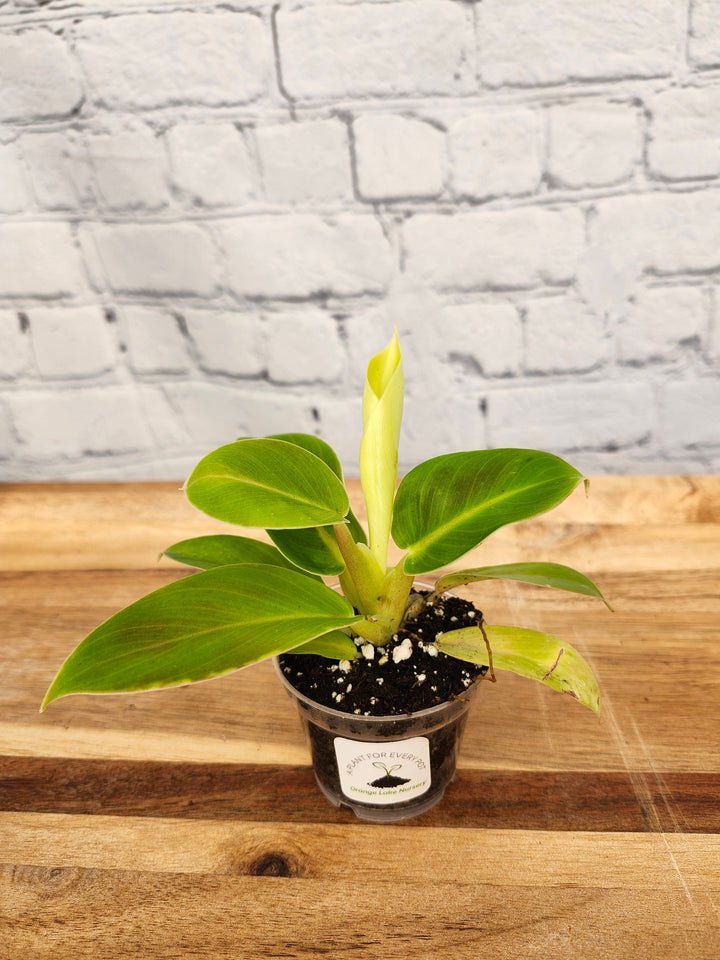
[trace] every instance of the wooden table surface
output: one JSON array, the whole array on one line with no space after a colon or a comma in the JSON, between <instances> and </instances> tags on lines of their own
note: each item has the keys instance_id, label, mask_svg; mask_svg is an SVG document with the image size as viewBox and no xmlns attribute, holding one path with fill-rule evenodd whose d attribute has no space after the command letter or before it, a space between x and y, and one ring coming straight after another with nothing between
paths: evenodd
<instances>
[{"instance_id":1,"label":"wooden table surface","mask_svg":"<svg viewBox=\"0 0 720 960\"><path fill-rule=\"evenodd\" d=\"M566 696L508 674L485 686L471 712L456 779L439 807L402 825L369 825L332 806L317 792L293 706L266 663L197 686L140 695L66 698L39 715L38 705L59 664L83 635L121 606L184 573L156 554L175 540L225 528L191 509L175 484L0 486L0 960L139 958L417 958L683 958L719 960L720 944L720 476L593 479L588 500L580 489L550 515L494 534L473 559L486 564L532 559L567 562L594 577L616 609L611 614L599 602L555 591L499 583L466 589L491 623L510 623L555 632L581 649L599 674L605 706L601 722Z\"/></svg>"}]
</instances>

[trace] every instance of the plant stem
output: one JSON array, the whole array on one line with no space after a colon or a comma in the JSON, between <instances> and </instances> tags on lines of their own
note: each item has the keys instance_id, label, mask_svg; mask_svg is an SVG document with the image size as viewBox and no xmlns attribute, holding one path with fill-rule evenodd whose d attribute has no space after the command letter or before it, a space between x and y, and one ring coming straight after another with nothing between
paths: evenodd
<instances>
[{"instance_id":1,"label":"plant stem","mask_svg":"<svg viewBox=\"0 0 720 960\"><path fill-rule=\"evenodd\" d=\"M356 605L360 613L374 614L381 595L384 578L384 573L366 546L355 542L346 524L336 524L333 528L338 546L346 565L346 569L341 577L341 586L345 589L346 583L350 592L355 594L349 597Z\"/></svg>"}]
</instances>

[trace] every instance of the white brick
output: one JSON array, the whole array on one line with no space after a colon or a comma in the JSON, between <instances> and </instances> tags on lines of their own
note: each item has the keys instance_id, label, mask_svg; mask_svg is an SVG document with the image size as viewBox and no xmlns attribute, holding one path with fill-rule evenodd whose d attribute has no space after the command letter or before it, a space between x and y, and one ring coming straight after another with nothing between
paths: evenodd
<instances>
[{"instance_id":1,"label":"white brick","mask_svg":"<svg viewBox=\"0 0 720 960\"><path fill-rule=\"evenodd\" d=\"M58 297L78 293L83 287L82 266L69 224L56 222L38 223L8 223L0 226L0 296Z\"/></svg>"},{"instance_id":2,"label":"white brick","mask_svg":"<svg viewBox=\"0 0 720 960\"><path fill-rule=\"evenodd\" d=\"M197 351L199 364L203 369L232 376L245 377L259 376L265 368L264 351L262 336L262 321L251 315L239 312L199 310L185 310L183 313L189 333Z\"/></svg>"},{"instance_id":3,"label":"white brick","mask_svg":"<svg viewBox=\"0 0 720 960\"><path fill-rule=\"evenodd\" d=\"M341 99L352 96L379 96L457 94L470 92L474 87L473 71L474 53L473 27L469 12L460 5L431 0L402 0L386 5L364 3L309 6L293 10L281 9L277 18L283 83L293 98Z\"/></svg>"},{"instance_id":4,"label":"white brick","mask_svg":"<svg viewBox=\"0 0 720 960\"><path fill-rule=\"evenodd\" d=\"M444 136L437 128L421 120L390 114L381 115L369 114L358 118L353 123L359 191L363 198L369 200L390 200L408 197L431 198L441 193L444 185Z\"/></svg>"},{"instance_id":5,"label":"white brick","mask_svg":"<svg viewBox=\"0 0 720 960\"><path fill-rule=\"evenodd\" d=\"M208 234L197 226L187 223L171 224L128 224L98 225L92 229L92 235L109 282L115 292L157 295L165 294L210 296L215 292L218 269L218 261Z\"/></svg>"},{"instance_id":6,"label":"white brick","mask_svg":"<svg viewBox=\"0 0 720 960\"><path fill-rule=\"evenodd\" d=\"M88 136L87 145L96 179L101 205L113 210L140 208L152 210L163 208L168 204L170 197L166 179L165 153L153 130L145 124L130 121L125 127L117 126L113 129Z\"/></svg>"},{"instance_id":7,"label":"white brick","mask_svg":"<svg viewBox=\"0 0 720 960\"><path fill-rule=\"evenodd\" d=\"M36 365L42 378L88 377L100 374L112 368L115 362L115 350L108 331L108 326L99 308L95 306L66 308L34 308L29 311L30 328Z\"/></svg>"},{"instance_id":8,"label":"white brick","mask_svg":"<svg viewBox=\"0 0 720 960\"><path fill-rule=\"evenodd\" d=\"M127 340L127 346L130 364L134 371L141 374L164 373L182 373L190 370L190 360L187 347L187 342L181 331L177 317L165 310L139 305L128 305L122 308L123 327Z\"/></svg>"},{"instance_id":9,"label":"white brick","mask_svg":"<svg viewBox=\"0 0 720 960\"><path fill-rule=\"evenodd\" d=\"M720 361L720 310L718 303L717 291L713 289L710 296L711 320L711 325L709 345L709 357L712 361L716 362Z\"/></svg>"},{"instance_id":10,"label":"white brick","mask_svg":"<svg viewBox=\"0 0 720 960\"><path fill-rule=\"evenodd\" d=\"M16 143L5 145L0 144L0 213L14 213L24 210L29 206L31 201L24 173L22 167L22 159Z\"/></svg>"},{"instance_id":11,"label":"white brick","mask_svg":"<svg viewBox=\"0 0 720 960\"><path fill-rule=\"evenodd\" d=\"M475 369L482 375L491 377L517 374L521 368L523 343L521 322L517 309L509 303L488 304L482 303L465 303L445 307L440 316L440 326L445 357Z\"/></svg>"},{"instance_id":12,"label":"white brick","mask_svg":"<svg viewBox=\"0 0 720 960\"><path fill-rule=\"evenodd\" d=\"M17 452L25 456L54 460L61 458L76 458L87 454L120 453L149 449L153 442L140 404L131 387L119 386L104 386L101 388L71 389L14 394L9 398L21 444Z\"/></svg>"},{"instance_id":13,"label":"white brick","mask_svg":"<svg viewBox=\"0 0 720 960\"><path fill-rule=\"evenodd\" d=\"M480 199L502 195L518 195L535 191L539 185L542 175L543 138L539 112L528 109L493 111L478 111L452 124L448 133L448 143L452 161L454 190L457 195Z\"/></svg>"},{"instance_id":14,"label":"white brick","mask_svg":"<svg viewBox=\"0 0 720 960\"><path fill-rule=\"evenodd\" d=\"M478 6L481 79L491 86L512 85L529 86L579 80L663 76L671 72L677 52L676 3L672 0L642 0L629 4L624 0L606 0L600 13L596 0L547 0L543 4L533 0L485 0Z\"/></svg>"},{"instance_id":15,"label":"white brick","mask_svg":"<svg viewBox=\"0 0 720 960\"><path fill-rule=\"evenodd\" d=\"M272 54L271 37L258 17L245 13L225 12L209 13L168 12L161 14L141 14L88 19L78 25L76 47L88 77L95 101L110 108L150 108L181 104L200 104L208 106L224 106L252 102L263 92L269 79Z\"/></svg>"},{"instance_id":16,"label":"white brick","mask_svg":"<svg viewBox=\"0 0 720 960\"><path fill-rule=\"evenodd\" d=\"M162 386L152 386L147 384L138 388L136 393L142 414L151 432L155 445L161 449L183 449L187 450L189 439L188 433L179 414L175 411L170 403ZM184 476L191 471L183 470L173 476ZM156 472L150 471L149 476L156 476Z\"/></svg>"},{"instance_id":17,"label":"white brick","mask_svg":"<svg viewBox=\"0 0 720 960\"><path fill-rule=\"evenodd\" d=\"M310 309L295 313L269 315L267 319L268 361L268 371L271 381L282 383L297 383L318 381L331 382L338 379L343 370L343 356L336 323L327 313L317 309Z\"/></svg>"},{"instance_id":18,"label":"white brick","mask_svg":"<svg viewBox=\"0 0 720 960\"><path fill-rule=\"evenodd\" d=\"M720 0L693 0L690 9L690 29L688 46L690 59L695 65L705 67L720 66Z\"/></svg>"},{"instance_id":19,"label":"white brick","mask_svg":"<svg viewBox=\"0 0 720 960\"><path fill-rule=\"evenodd\" d=\"M583 244L583 225L580 210L525 209L505 211L476 211L451 215L422 214L411 219L406 225L407 272L411 275L437 287L457 290L519 288L545 283L568 283L575 275L578 257Z\"/></svg>"},{"instance_id":20,"label":"white brick","mask_svg":"<svg viewBox=\"0 0 720 960\"><path fill-rule=\"evenodd\" d=\"M331 220L309 215L249 217L228 222L217 228L227 254L230 287L236 294L254 297L306 297L323 293L337 294L341 296L383 291L388 283L392 268L390 247L377 221L369 216L343 215Z\"/></svg>"},{"instance_id":21,"label":"white brick","mask_svg":"<svg viewBox=\"0 0 720 960\"><path fill-rule=\"evenodd\" d=\"M720 191L705 191L673 194L657 193L646 195L611 198L598 203L595 232L599 255L609 260L622 261L626 269L638 275L643 272L666 274L713 270L720 267Z\"/></svg>"},{"instance_id":22,"label":"white brick","mask_svg":"<svg viewBox=\"0 0 720 960\"><path fill-rule=\"evenodd\" d=\"M579 101L571 104L553 106L548 110L549 150L548 172L554 184L570 187L596 186L618 183L628 179L642 155L642 134L636 109L629 104Z\"/></svg>"},{"instance_id":23,"label":"white brick","mask_svg":"<svg viewBox=\"0 0 720 960\"><path fill-rule=\"evenodd\" d=\"M78 69L64 40L45 30L25 31L14 36L0 33L0 121L50 119L69 115L78 107L84 97Z\"/></svg>"},{"instance_id":24,"label":"white brick","mask_svg":"<svg viewBox=\"0 0 720 960\"><path fill-rule=\"evenodd\" d=\"M171 160L172 178L175 185L193 203L210 207L245 203L255 195L255 173L246 142L241 132L232 123L179 123L166 134Z\"/></svg>"},{"instance_id":25,"label":"white brick","mask_svg":"<svg viewBox=\"0 0 720 960\"><path fill-rule=\"evenodd\" d=\"M695 342L698 346L704 341L706 324L704 296L702 287L662 287L640 289L637 294L617 332L620 361L641 364L653 360L666 359L674 354L682 343Z\"/></svg>"},{"instance_id":26,"label":"white brick","mask_svg":"<svg viewBox=\"0 0 720 960\"><path fill-rule=\"evenodd\" d=\"M545 383L530 387L520 387L494 392L488 396L488 419L489 439L492 447L517 446L560 452L570 450L634 445L643 440L655 429L655 402L651 386L646 383L631 383L606 380L592 383Z\"/></svg>"},{"instance_id":27,"label":"white brick","mask_svg":"<svg viewBox=\"0 0 720 960\"><path fill-rule=\"evenodd\" d=\"M559 297L533 299L527 302L525 323L526 341L526 365L529 372L555 372L586 371L608 359L609 347L604 320L593 313L579 300Z\"/></svg>"},{"instance_id":28,"label":"white brick","mask_svg":"<svg viewBox=\"0 0 720 960\"><path fill-rule=\"evenodd\" d=\"M444 390L437 395L431 395L426 391L409 391L406 398L403 427L399 450L400 474L432 456L472 449L481 449L487 446L485 424L480 405L480 391L472 391L465 388L462 393L454 394ZM433 439L429 449L429 438Z\"/></svg>"},{"instance_id":29,"label":"white brick","mask_svg":"<svg viewBox=\"0 0 720 960\"><path fill-rule=\"evenodd\" d=\"M15 440L7 411L4 405L0 403L0 460L11 458L15 445Z\"/></svg>"},{"instance_id":30,"label":"white brick","mask_svg":"<svg viewBox=\"0 0 720 960\"><path fill-rule=\"evenodd\" d=\"M698 379L694 380L668 382L664 388L664 401L661 427L663 443L671 449L693 446L718 443L718 424L720 420L720 379Z\"/></svg>"},{"instance_id":31,"label":"white brick","mask_svg":"<svg viewBox=\"0 0 720 960\"><path fill-rule=\"evenodd\" d=\"M202 452L208 452L216 445L227 443L244 436L263 436L283 432L312 432L313 422L307 401L302 397L271 392L251 391L214 383L191 382L187 383L168 384L165 389L172 403L179 411L191 439L201 447Z\"/></svg>"},{"instance_id":32,"label":"white brick","mask_svg":"<svg viewBox=\"0 0 720 960\"><path fill-rule=\"evenodd\" d=\"M670 89L649 100L647 104L651 114L648 160L651 173L657 176L669 179L700 178L720 175L720 86L705 88Z\"/></svg>"},{"instance_id":33,"label":"white brick","mask_svg":"<svg viewBox=\"0 0 720 960\"><path fill-rule=\"evenodd\" d=\"M291 123L258 127L256 133L266 198L273 203L312 203L351 200L353 195L347 127L337 120L319 120L300 123Z\"/></svg>"},{"instance_id":34,"label":"white brick","mask_svg":"<svg viewBox=\"0 0 720 960\"><path fill-rule=\"evenodd\" d=\"M21 146L28 165L35 195L40 206L49 210L72 209L95 202L92 181L92 172L83 135L73 130L64 130L63 132L31 133L24 136L21 141Z\"/></svg>"},{"instance_id":35,"label":"white brick","mask_svg":"<svg viewBox=\"0 0 720 960\"><path fill-rule=\"evenodd\" d=\"M7 378L12 379L27 372L30 364L30 354L28 333L25 325L16 311L0 310L0 379Z\"/></svg>"}]
</instances>

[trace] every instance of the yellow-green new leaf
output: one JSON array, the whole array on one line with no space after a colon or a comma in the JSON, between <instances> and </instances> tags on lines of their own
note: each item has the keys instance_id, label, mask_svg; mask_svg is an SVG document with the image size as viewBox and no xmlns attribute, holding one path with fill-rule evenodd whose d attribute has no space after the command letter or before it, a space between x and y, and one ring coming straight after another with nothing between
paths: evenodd
<instances>
[{"instance_id":1,"label":"yellow-green new leaf","mask_svg":"<svg viewBox=\"0 0 720 960\"><path fill-rule=\"evenodd\" d=\"M244 564L218 567L166 585L125 608L91 632L71 654L60 669L43 702L43 709L56 698L77 693L110 693L148 690L210 679L288 650L331 632L362 621L342 595L303 574L272 565Z\"/></svg>"},{"instance_id":2,"label":"yellow-green new leaf","mask_svg":"<svg viewBox=\"0 0 720 960\"><path fill-rule=\"evenodd\" d=\"M485 626L484 629L492 651L493 667L539 681L561 692L568 694L600 715L600 694L597 680L588 663L572 646L554 636L536 631L508 626ZM480 629L473 627L447 632L434 641L439 650L453 657L480 665L488 663L487 649Z\"/></svg>"},{"instance_id":3,"label":"yellow-green new leaf","mask_svg":"<svg viewBox=\"0 0 720 960\"><path fill-rule=\"evenodd\" d=\"M277 528L299 528L319 526L342 522L349 511L349 500L343 484L330 467L314 454L296 444L274 439L244 439L221 447L204 457L193 471L185 486L187 497L194 506L216 519L248 527Z\"/></svg>"},{"instance_id":4,"label":"yellow-green new leaf","mask_svg":"<svg viewBox=\"0 0 720 960\"><path fill-rule=\"evenodd\" d=\"M396 332L386 348L371 359L368 367L363 400L363 420L364 430L360 453L360 476L368 517L369 546L382 570L386 568L398 463L398 447L402 414L404 381L400 349Z\"/></svg>"}]
</instances>

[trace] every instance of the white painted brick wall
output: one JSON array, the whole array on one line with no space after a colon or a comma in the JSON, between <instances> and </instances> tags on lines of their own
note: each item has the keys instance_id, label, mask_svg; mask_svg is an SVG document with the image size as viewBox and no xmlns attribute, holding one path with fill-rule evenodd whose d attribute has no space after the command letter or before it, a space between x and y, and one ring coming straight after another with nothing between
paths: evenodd
<instances>
[{"instance_id":1,"label":"white painted brick wall","mask_svg":"<svg viewBox=\"0 0 720 960\"><path fill-rule=\"evenodd\" d=\"M720 0L545 0L458 2L451 0L285 0L244 4L82 0L4 0L0 16L0 480L183 477L208 448L242 435L304 430L321 434L338 449L350 473L357 469L364 364L398 326L404 348L407 392L401 467L444 451L512 444L553 449L589 472L718 471L720 461Z\"/></svg>"}]
</instances>

